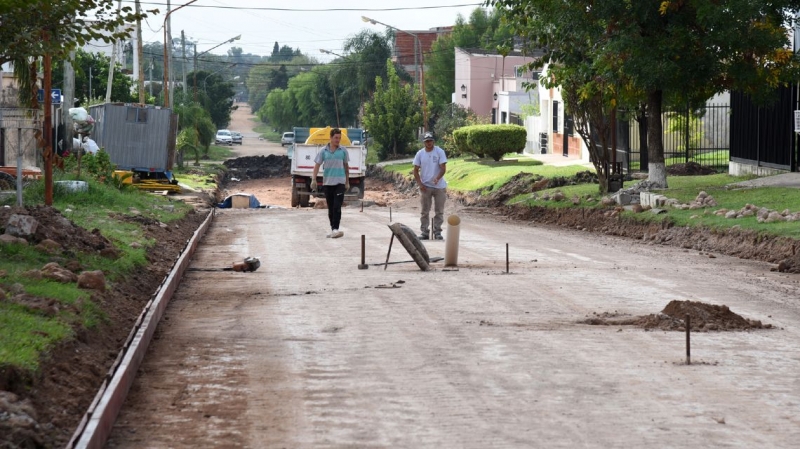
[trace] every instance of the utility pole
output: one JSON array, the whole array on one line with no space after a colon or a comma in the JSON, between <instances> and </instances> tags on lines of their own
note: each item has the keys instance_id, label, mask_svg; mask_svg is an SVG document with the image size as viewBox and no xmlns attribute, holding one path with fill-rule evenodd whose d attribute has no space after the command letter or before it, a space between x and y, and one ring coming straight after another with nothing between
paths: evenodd
<instances>
[{"instance_id":1,"label":"utility pole","mask_svg":"<svg viewBox=\"0 0 800 449\"><path fill-rule=\"evenodd\" d=\"M173 97L169 95L170 88L169 83L171 68L171 48L172 46L170 24L172 13L197 1L198 0L192 0L185 4L178 7L173 10L170 9L170 1L167 0L167 12L164 23L164 75L165 85L163 89L164 95L164 106L167 107L172 108L173 104Z\"/></svg>"},{"instance_id":2,"label":"utility pole","mask_svg":"<svg viewBox=\"0 0 800 449\"><path fill-rule=\"evenodd\" d=\"M113 82L114 71L116 62L119 43L116 39L113 41L112 54L109 63L108 77L105 98L106 103L110 102L111 97L111 93ZM118 0L118 6L117 13L119 13L121 6L121 0Z\"/></svg>"},{"instance_id":3,"label":"utility pole","mask_svg":"<svg viewBox=\"0 0 800 449\"><path fill-rule=\"evenodd\" d=\"M51 113L52 97L50 94L52 86L52 77L51 56L48 49L47 52L43 57L43 74L44 106L43 104L44 113L43 128L44 146L43 151L44 167L45 187L44 198L46 206L52 206L53 202L53 158L54 154L52 144L52 117ZM50 38L48 31L43 31L43 39L46 49L49 44Z\"/></svg>"},{"instance_id":4,"label":"utility pole","mask_svg":"<svg viewBox=\"0 0 800 449\"><path fill-rule=\"evenodd\" d=\"M185 37L184 30L181 30L181 34L182 56L182 72L183 92L185 97L187 92L186 79L186 54Z\"/></svg>"},{"instance_id":5,"label":"utility pole","mask_svg":"<svg viewBox=\"0 0 800 449\"><path fill-rule=\"evenodd\" d=\"M143 55L143 48L141 26L141 19L137 19L136 29L137 51L137 57L138 65L137 69L139 101L142 104L146 103L144 88L144 78ZM141 12L140 0L135 0L135 11L137 16L139 16ZM152 70L150 76L151 80L151 84L150 88L152 97Z\"/></svg>"},{"instance_id":6,"label":"utility pole","mask_svg":"<svg viewBox=\"0 0 800 449\"><path fill-rule=\"evenodd\" d=\"M153 58L152 56L151 61L149 68L149 81L150 79L149 86L149 93L152 98L153 95L153 86L152 88L153 80L152 72L154 65L154 56Z\"/></svg>"},{"instance_id":7,"label":"utility pole","mask_svg":"<svg viewBox=\"0 0 800 449\"><path fill-rule=\"evenodd\" d=\"M167 27L166 27L168 46L168 54L167 56L169 64L169 69L166 74L167 80L167 87L165 91L172 92L172 64L173 60L172 56L173 50L173 45L171 31L171 17L167 16ZM174 102L174 95L170 95L168 99L168 103L166 106L172 109ZM167 4L168 16L171 11L170 0L167 0ZM164 43L167 45L167 42Z\"/></svg>"},{"instance_id":8,"label":"utility pole","mask_svg":"<svg viewBox=\"0 0 800 449\"><path fill-rule=\"evenodd\" d=\"M74 107L75 89L75 75L72 63L75 57L75 50L71 50L68 59L64 61L64 88L63 92L64 98L64 102L62 105L62 115L64 126L64 145L63 149L71 151L72 147L73 129L73 124L72 119L68 112L70 108Z\"/></svg>"}]
</instances>

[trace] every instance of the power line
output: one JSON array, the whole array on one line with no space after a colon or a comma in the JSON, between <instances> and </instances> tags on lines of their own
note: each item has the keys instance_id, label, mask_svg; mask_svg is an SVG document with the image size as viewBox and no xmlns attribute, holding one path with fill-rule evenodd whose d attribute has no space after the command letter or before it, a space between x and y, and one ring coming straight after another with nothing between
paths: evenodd
<instances>
[{"instance_id":1,"label":"power line","mask_svg":"<svg viewBox=\"0 0 800 449\"><path fill-rule=\"evenodd\" d=\"M386 12L397 11L420 10L426 10L455 8L470 7L468 6L482 7L484 3L472 3L452 5L441 5L410 7L380 8L312 8L308 9L296 8L255 7L230 6L200 5L196 4L188 5L187 8L206 8L219 9L242 10L255 10L285 12L355 12L359 11L368 12ZM166 6L166 3L158 2L140 2L141 5ZM123 3L134 3L130 0L127 0Z\"/></svg>"}]
</instances>

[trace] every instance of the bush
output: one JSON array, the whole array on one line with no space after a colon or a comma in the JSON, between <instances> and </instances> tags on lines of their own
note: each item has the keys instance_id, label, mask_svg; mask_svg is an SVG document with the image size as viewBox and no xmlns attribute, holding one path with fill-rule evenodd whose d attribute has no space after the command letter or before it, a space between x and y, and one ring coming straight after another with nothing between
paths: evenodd
<instances>
[{"instance_id":1,"label":"bush","mask_svg":"<svg viewBox=\"0 0 800 449\"><path fill-rule=\"evenodd\" d=\"M480 157L482 157L482 154L476 154L473 149L469 146L468 137L470 126L466 126L454 130L452 133L453 146L454 146L452 154L454 156L468 154L475 154Z\"/></svg>"},{"instance_id":2,"label":"bush","mask_svg":"<svg viewBox=\"0 0 800 449\"><path fill-rule=\"evenodd\" d=\"M481 157L489 157L498 162L504 154L512 152L518 153L524 150L527 138L527 132L523 126L505 124L497 125L475 125L459 128L452 133L460 153L471 153Z\"/></svg>"},{"instance_id":3,"label":"bush","mask_svg":"<svg viewBox=\"0 0 800 449\"><path fill-rule=\"evenodd\" d=\"M71 153L64 161L64 172L81 177L85 174L101 182L107 182L111 181L115 166L110 160L109 154L102 149L95 154L85 153L80 158L80 164L82 173L78 176L79 172L78 168L79 164L77 152Z\"/></svg>"}]
</instances>

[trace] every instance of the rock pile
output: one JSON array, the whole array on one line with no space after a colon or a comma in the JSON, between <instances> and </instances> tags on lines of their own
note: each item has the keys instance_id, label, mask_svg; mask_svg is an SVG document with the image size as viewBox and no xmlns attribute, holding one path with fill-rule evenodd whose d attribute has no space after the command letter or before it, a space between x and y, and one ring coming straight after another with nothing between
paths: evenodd
<instances>
[{"instance_id":1,"label":"rock pile","mask_svg":"<svg viewBox=\"0 0 800 449\"><path fill-rule=\"evenodd\" d=\"M681 210L693 210L711 207L716 207L718 204L715 199L704 191L700 191L696 198L688 204L683 204L674 199L668 199L665 204Z\"/></svg>"},{"instance_id":2,"label":"rock pile","mask_svg":"<svg viewBox=\"0 0 800 449\"><path fill-rule=\"evenodd\" d=\"M726 218L733 219L756 216L759 223L768 223L784 221L800 221L800 212L791 213L789 209L780 212L751 204L747 204L739 210L720 209L714 212L715 215L722 216Z\"/></svg>"}]
</instances>

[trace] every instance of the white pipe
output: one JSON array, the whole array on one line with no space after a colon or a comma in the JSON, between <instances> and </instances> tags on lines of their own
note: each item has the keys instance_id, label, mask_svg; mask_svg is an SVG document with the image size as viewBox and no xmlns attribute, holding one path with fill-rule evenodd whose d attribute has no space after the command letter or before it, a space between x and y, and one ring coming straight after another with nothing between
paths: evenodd
<instances>
[{"instance_id":1,"label":"white pipe","mask_svg":"<svg viewBox=\"0 0 800 449\"><path fill-rule=\"evenodd\" d=\"M448 225L447 230L446 244L444 261L445 267L456 267L457 265L459 240L460 228L460 218L456 215L450 215L447 220Z\"/></svg>"}]
</instances>

